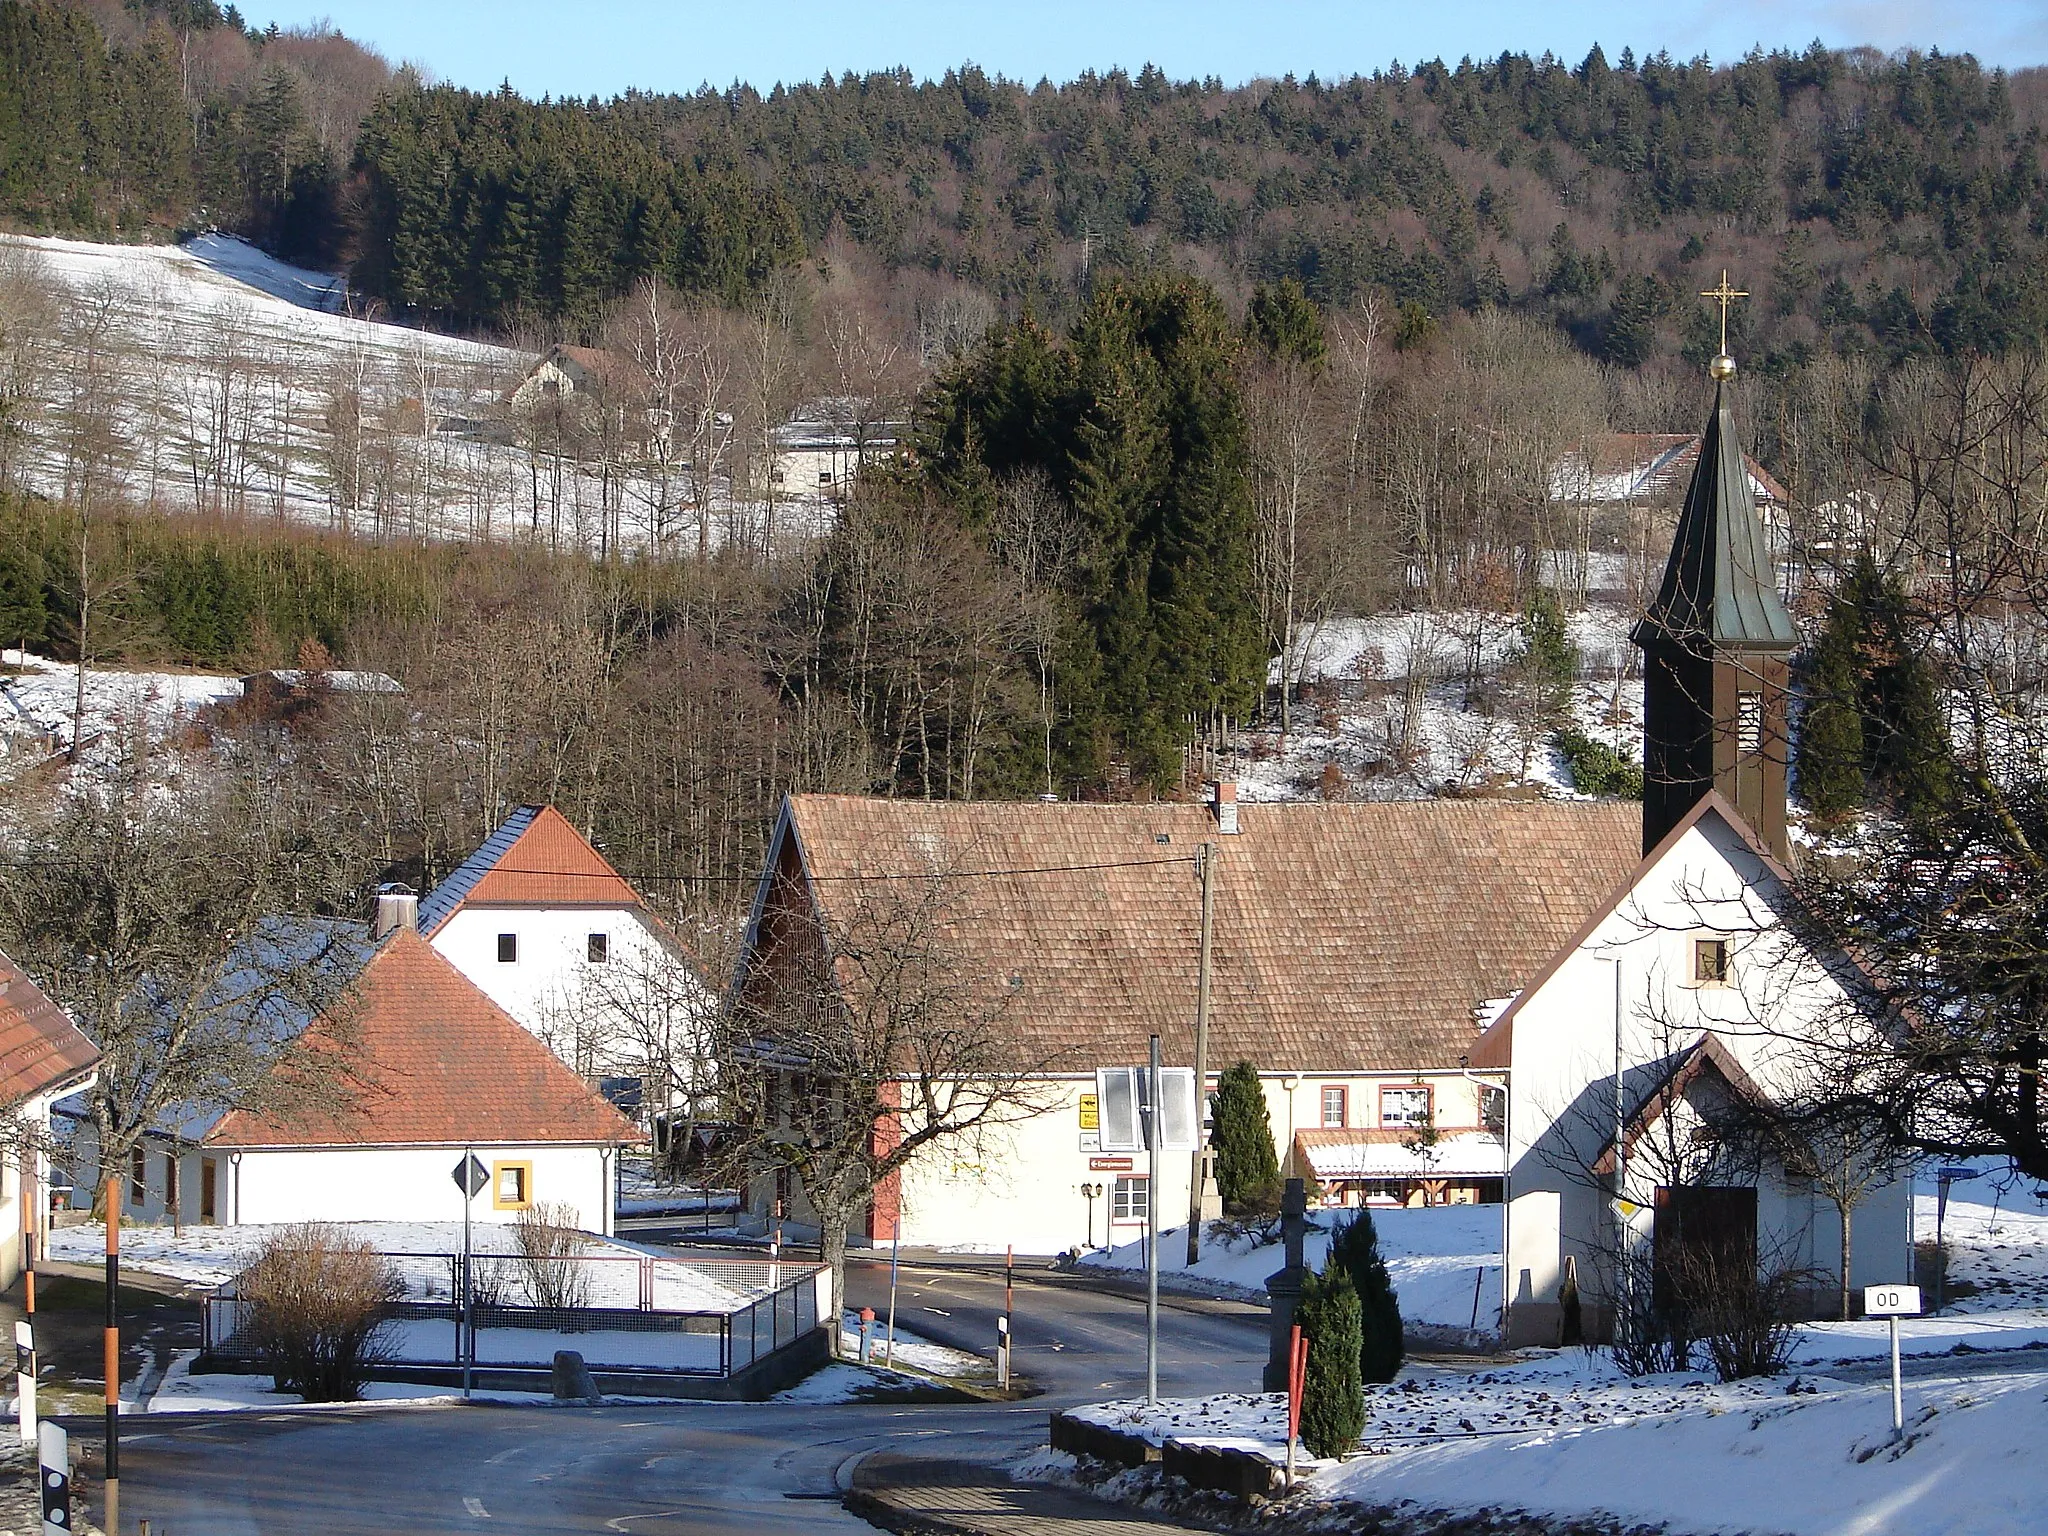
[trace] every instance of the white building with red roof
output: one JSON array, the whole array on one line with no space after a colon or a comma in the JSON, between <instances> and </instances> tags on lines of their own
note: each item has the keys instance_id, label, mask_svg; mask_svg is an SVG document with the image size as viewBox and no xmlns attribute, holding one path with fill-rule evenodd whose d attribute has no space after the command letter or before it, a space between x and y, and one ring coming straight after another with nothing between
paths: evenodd
<instances>
[{"instance_id":1,"label":"white building with red roof","mask_svg":"<svg viewBox=\"0 0 2048 1536\"><path fill-rule=\"evenodd\" d=\"M716 1002L700 983L671 931L586 837L550 805L516 809L480 847L418 903L417 929L439 954L587 1079L646 1077L654 1065L694 1056L688 1043L670 1037L709 1015Z\"/></svg>"},{"instance_id":2,"label":"white building with red roof","mask_svg":"<svg viewBox=\"0 0 2048 1536\"><path fill-rule=\"evenodd\" d=\"M640 1139L632 1124L416 934L402 929L387 936L369 957L348 996L309 1027L300 1045L336 1057L334 1098L278 1116L233 1109L187 1131L197 1143L188 1177L212 1208L185 1210L185 1218L236 1224L308 1221L445 1221L461 1219L461 1200L451 1175L465 1153L474 1153L491 1177L472 1207L476 1220L510 1222L537 1203L568 1207L575 1226L597 1233L611 1230L619 1149ZM280 1070L305 1072L303 1053Z\"/></svg>"},{"instance_id":3,"label":"white building with red roof","mask_svg":"<svg viewBox=\"0 0 2048 1536\"><path fill-rule=\"evenodd\" d=\"M22 1266L22 1239L31 1232L40 1240L46 1230L51 1108L56 1100L91 1083L101 1054L67 1014L4 954L0 952L0 1130L9 1140L0 1161L0 1287L11 1285Z\"/></svg>"}]
</instances>

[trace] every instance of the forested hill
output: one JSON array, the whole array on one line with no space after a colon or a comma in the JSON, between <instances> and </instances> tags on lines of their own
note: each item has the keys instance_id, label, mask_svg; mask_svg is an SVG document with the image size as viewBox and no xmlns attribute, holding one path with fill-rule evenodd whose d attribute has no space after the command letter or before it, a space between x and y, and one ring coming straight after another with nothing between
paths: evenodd
<instances>
[{"instance_id":1,"label":"forested hill","mask_svg":"<svg viewBox=\"0 0 2048 1536\"><path fill-rule=\"evenodd\" d=\"M193 170L135 153L153 132L183 39L225 26L209 0L92 0L126 38L90 65L120 87L107 107L80 90L39 97L53 54L86 46L56 0L0 0L0 147L10 164L56 166L79 139L87 149L71 182L0 178L6 213L53 227L81 228L139 214L174 222L207 210L292 253L350 258L358 285L402 310L445 323L491 326L528 313L579 324L640 273L661 272L681 288L740 298L779 263L840 241L885 269L943 271L1055 320L1073 312L1089 271L1165 262L1195 269L1224 288L1293 275L1324 305L1344 305L1373 287L1432 316L1492 301L1551 317L1591 353L1625 364L1710 348L1706 312L1689 298L1727 265L1760 299L1741 313L1743 349L1768 364L1831 348L1998 351L2048 333L2048 185L2042 151L2048 72L1990 73L1969 58L1826 51L1754 56L1727 67L1595 52L1576 66L1511 54L1483 64L1400 66L1335 82L1175 83L1153 69L1026 87L968 67L923 84L898 71L785 87L554 103L426 85L402 71L374 94L344 156L309 128L305 102L323 78L292 55L294 36L249 41L258 60L234 88L215 88L189 141Z\"/></svg>"}]
</instances>

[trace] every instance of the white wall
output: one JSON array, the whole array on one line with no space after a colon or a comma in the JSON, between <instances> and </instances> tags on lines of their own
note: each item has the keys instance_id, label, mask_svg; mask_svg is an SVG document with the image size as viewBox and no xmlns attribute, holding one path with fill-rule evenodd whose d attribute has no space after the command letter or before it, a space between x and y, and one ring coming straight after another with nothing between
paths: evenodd
<instances>
[{"instance_id":1,"label":"white wall","mask_svg":"<svg viewBox=\"0 0 2048 1536\"><path fill-rule=\"evenodd\" d=\"M1509 1128L1512 1207L1508 1284L1512 1300L1555 1302L1566 1254L1578 1255L1582 1291L1591 1302L1599 1293L1597 1255L1612 1242L1612 1207L1584 1173L1613 1135L1617 1033L1616 964L1620 966L1619 1042L1624 1102L1632 1115L1673 1056L1711 1028L1763 1093L1783 1088L1798 1074L1798 1050L1785 1038L1826 1015L1843 995L1834 978L1797 950L1774 916L1783 893L1762 862L1733 830L1711 813L1689 830L1644 877L1633 895L1521 1005L1514 1016ZM1759 1240L1824 1268L1839 1253L1832 1206L1769 1170L1759 1182ZM1903 1181L1872 1196L1854 1222L1854 1282L1901 1279L1910 1273L1909 1186ZM1721 933L1730 937L1731 974L1726 986L1693 984L1694 940ZM1634 1233L1648 1241L1657 1170L1647 1150L1629 1168Z\"/></svg>"},{"instance_id":2,"label":"white wall","mask_svg":"<svg viewBox=\"0 0 2048 1536\"><path fill-rule=\"evenodd\" d=\"M246 1151L239 1161L217 1152L224 1174L218 1218L223 1225L308 1221L460 1221L463 1200L451 1174L464 1152L458 1147ZM488 1170L503 1162L531 1162L530 1198L534 1203L565 1204L574 1210L573 1224L586 1231L609 1232L616 1161L598 1147L476 1147L473 1152ZM488 1187L470 1203L474 1222L504 1224L518 1220L518 1210L497 1209ZM185 1218L196 1221L196 1195Z\"/></svg>"},{"instance_id":3,"label":"white wall","mask_svg":"<svg viewBox=\"0 0 2048 1536\"><path fill-rule=\"evenodd\" d=\"M1143 1233L1143 1221L1111 1221L1111 1191L1117 1178L1146 1175L1147 1156L1090 1150L1091 1135L1081 1130L1080 1099L1096 1090L1093 1076L1052 1080L1034 1116L932 1150L911 1162L900 1183L904 1243L997 1252L1013 1243L1019 1253L1049 1254L1087 1243L1132 1242ZM1477 1085L1457 1074L1340 1074L1302 1075L1292 1094L1296 1129L1319 1128L1323 1086L1344 1086L1349 1127L1378 1128L1379 1085L1431 1084L1439 1127L1468 1127L1478 1123ZM1161 1230L1185 1226L1193 1168L1192 1152L1163 1153L1159 1178ZM1285 1073L1263 1077L1278 1159L1284 1163L1290 1138ZM1082 1184L1101 1184L1106 1192L1091 1203L1080 1193Z\"/></svg>"},{"instance_id":4,"label":"white wall","mask_svg":"<svg viewBox=\"0 0 2048 1536\"><path fill-rule=\"evenodd\" d=\"M586 991L598 972L608 970L613 980L658 973L669 961L669 945L640 911L630 908L560 908L463 906L431 936L431 945L518 1022L548 1042L571 1067L587 1076L638 1074L643 1066L639 1032L614 1012L608 1024L603 1009L595 1010L596 1030L577 1045L575 1021L590 1015ZM589 936L600 933L608 935L609 956L601 966L587 960ZM506 932L518 936L517 960L505 963L498 960L498 937Z\"/></svg>"}]
</instances>

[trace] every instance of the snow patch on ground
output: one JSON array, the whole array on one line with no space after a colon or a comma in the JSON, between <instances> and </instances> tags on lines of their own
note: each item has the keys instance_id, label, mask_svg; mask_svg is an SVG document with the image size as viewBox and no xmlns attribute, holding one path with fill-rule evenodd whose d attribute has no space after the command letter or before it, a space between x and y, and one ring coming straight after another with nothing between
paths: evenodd
<instances>
[{"instance_id":1,"label":"snow patch on ground","mask_svg":"<svg viewBox=\"0 0 2048 1536\"><path fill-rule=\"evenodd\" d=\"M152 744L161 743L208 706L240 700L243 692L240 678L194 672L124 670L87 667L80 727L85 740L139 732ZM0 763L12 758L32 760L69 747L78 703L78 668L12 649L0 653L0 752Z\"/></svg>"},{"instance_id":2,"label":"snow patch on ground","mask_svg":"<svg viewBox=\"0 0 2048 1536\"><path fill-rule=\"evenodd\" d=\"M997 1374L992 1358L935 1343L899 1326L895 1333L893 1352L889 1346L886 1319L879 1316L871 1326L870 1359L877 1368L892 1364L933 1376L958 1380L993 1382ZM859 1313L848 1310L842 1318L842 1348L849 1352L857 1350L860 1334Z\"/></svg>"},{"instance_id":3,"label":"snow patch on ground","mask_svg":"<svg viewBox=\"0 0 2048 1536\"><path fill-rule=\"evenodd\" d=\"M1910 1531L1917 1536L1994 1536L2037 1529L2048 1477L2039 1447L2048 1431L2047 1372L2027 1372L1965 1380L1916 1381L1908 1388L1906 1439L1890 1445L1889 1385L1855 1386L1797 1378L1760 1383L1648 1385L1583 1390L1526 1403L1520 1425L1442 1433L1422 1443L1383 1445L1317 1477L1317 1497L1375 1506L1411 1504L1440 1509L1506 1508L1571 1517L1599 1516L1659 1523L1676 1532L1766 1531L1821 1536ZM1440 1407L1470 1421L1469 1407L1454 1393Z\"/></svg>"},{"instance_id":4,"label":"snow patch on ground","mask_svg":"<svg viewBox=\"0 0 2048 1536\"><path fill-rule=\"evenodd\" d=\"M1502 1208L1498 1205L1374 1209L1371 1215L1406 1322L1460 1330L1473 1326L1475 1291L1479 1330L1496 1331L1499 1319ZM1282 1267L1286 1250L1279 1242L1256 1244L1247 1239L1205 1238L1201 1260L1191 1269L1186 1266L1184 1227L1162 1235L1161 1274L1176 1276L1178 1290L1193 1284L1214 1286L1216 1293L1263 1301L1265 1277ZM1348 1213L1329 1211L1314 1215L1304 1243L1304 1263L1319 1271L1326 1257L1332 1229L1349 1219ZM1142 1241L1084 1255L1080 1267L1143 1272L1145 1259Z\"/></svg>"}]
</instances>

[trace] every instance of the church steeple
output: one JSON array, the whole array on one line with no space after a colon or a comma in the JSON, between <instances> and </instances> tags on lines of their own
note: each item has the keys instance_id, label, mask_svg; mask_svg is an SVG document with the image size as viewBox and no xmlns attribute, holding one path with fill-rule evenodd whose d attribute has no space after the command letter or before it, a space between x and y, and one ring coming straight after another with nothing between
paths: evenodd
<instances>
[{"instance_id":1,"label":"church steeple","mask_svg":"<svg viewBox=\"0 0 2048 1536\"><path fill-rule=\"evenodd\" d=\"M1645 654L1645 796L1643 846L1649 852L1709 791L1718 789L1781 858L1786 855L1787 662L1800 637L1775 590L1774 565L1724 391L1736 367L1726 351L1725 310L1728 299L1743 296L1728 288L1725 272L1719 289L1707 295L1723 302L1723 351L1711 363L1716 396L1660 588L1631 637Z\"/></svg>"}]
</instances>

